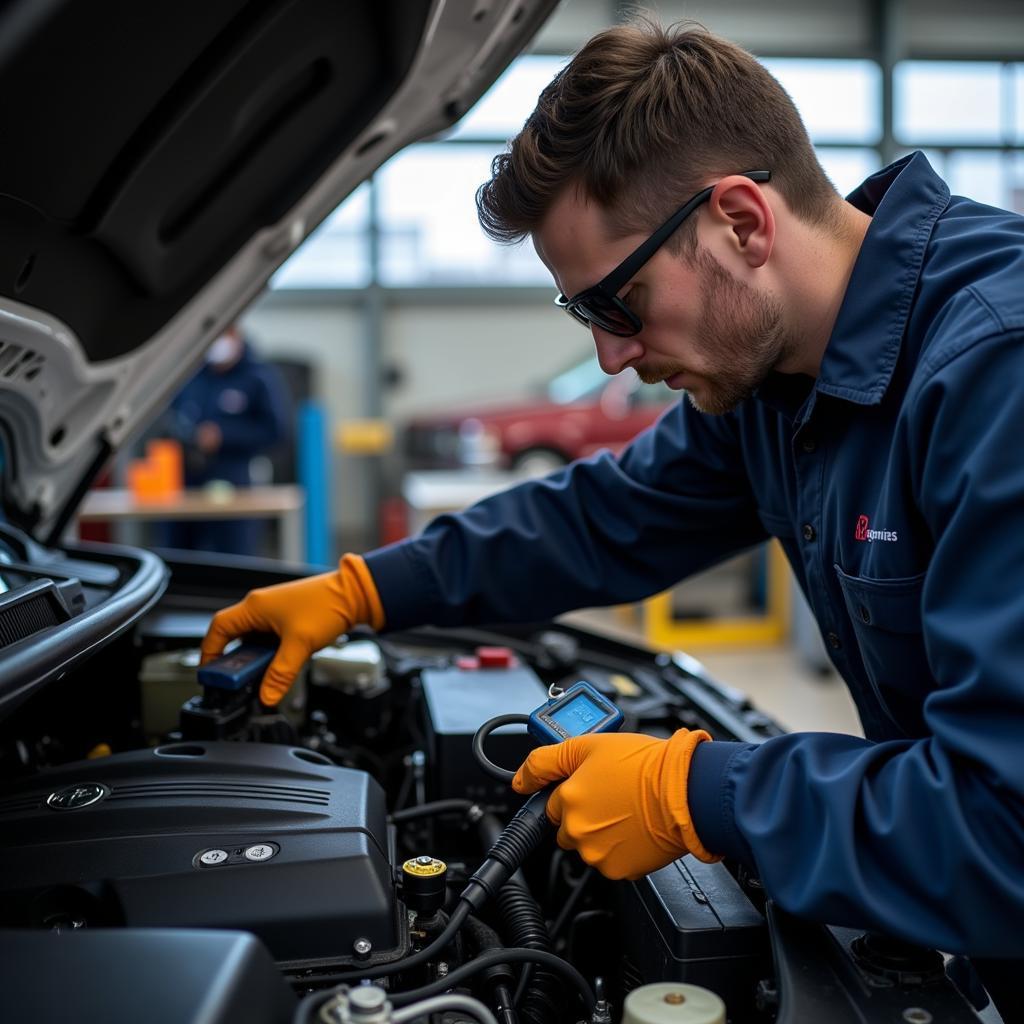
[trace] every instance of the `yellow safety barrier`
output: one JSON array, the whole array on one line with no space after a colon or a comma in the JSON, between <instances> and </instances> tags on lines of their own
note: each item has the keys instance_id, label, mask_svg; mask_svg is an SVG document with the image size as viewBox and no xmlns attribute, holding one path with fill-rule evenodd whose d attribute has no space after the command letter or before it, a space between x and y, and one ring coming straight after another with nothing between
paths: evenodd
<instances>
[{"instance_id":1,"label":"yellow safety barrier","mask_svg":"<svg viewBox=\"0 0 1024 1024\"><path fill-rule=\"evenodd\" d=\"M367 418L344 420L340 422L336 428L334 436L335 444L339 450L348 455L380 455L390 451L394 444L394 429L391 423L382 419Z\"/></svg>"},{"instance_id":2,"label":"yellow safety barrier","mask_svg":"<svg viewBox=\"0 0 1024 1024\"><path fill-rule=\"evenodd\" d=\"M645 639L651 646L669 649L689 649L699 647L752 647L783 643L789 633L791 578L789 564L777 541L770 541L767 551L766 580L766 609L762 615L741 616L694 621L676 618L673 613L672 592L667 591L648 599L643 605Z\"/></svg>"}]
</instances>

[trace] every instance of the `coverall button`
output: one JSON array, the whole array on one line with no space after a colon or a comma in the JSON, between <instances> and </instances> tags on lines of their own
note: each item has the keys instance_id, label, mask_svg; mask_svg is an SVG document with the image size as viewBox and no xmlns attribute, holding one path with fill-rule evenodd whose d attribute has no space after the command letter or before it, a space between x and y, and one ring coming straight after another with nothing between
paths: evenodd
<instances>
[{"instance_id":1,"label":"coverall button","mask_svg":"<svg viewBox=\"0 0 1024 1024\"><path fill-rule=\"evenodd\" d=\"M813 453L817 447L817 442L814 437L806 436L801 443L802 450L806 453Z\"/></svg>"},{"instance_id":2,"label":"coverall button","mask_svg":"<svg viewBox=\"0 0 1024 1024\"><path fill-rule=\"evenodd\" d=\"M809 523L802 526L802 534L804 539L809 542L813 541L816 536L816 532L813 526Z\"/></svg>"},{"instance_id":3,"label":"coverall button","mask_svg":"<svg viewBox=\"0 0 1024 1024\"><path fill-rule=\"evenodd\" d=\"M834 632L828 632L826 639L828 644L832 649L837 650L841 648L841 638Z\"/></svg>"}]
</instances>

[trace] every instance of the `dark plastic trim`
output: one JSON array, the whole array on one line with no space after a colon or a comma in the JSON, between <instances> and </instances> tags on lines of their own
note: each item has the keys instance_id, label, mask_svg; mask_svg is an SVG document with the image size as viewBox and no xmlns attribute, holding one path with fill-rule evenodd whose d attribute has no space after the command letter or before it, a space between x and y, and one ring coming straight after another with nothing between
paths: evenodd
<instances>
[{"instance_id":1,"label":"dark plastic trim","mask_svg":"<svg viewBox=\"0 0 1024 1024\"><path fill-rule=\"evenodd\" d=\"M94 554L103 551L113 559L137 563L137 568L127 580L104 601L70 620L43 630L0 651L0 720L7 716L36 690L69 670L129 628L158 601L166 588L169 577L168 569L158 557L144 550L117 546L92 545L89 550Z\"/></svg>"}]
</instances>

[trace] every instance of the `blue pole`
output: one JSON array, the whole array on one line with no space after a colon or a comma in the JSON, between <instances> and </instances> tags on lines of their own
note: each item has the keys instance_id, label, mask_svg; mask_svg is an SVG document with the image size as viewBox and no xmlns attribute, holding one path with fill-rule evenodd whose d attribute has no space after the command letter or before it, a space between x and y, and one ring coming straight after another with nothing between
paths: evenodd
<instances>
[{"instance_id":1,"label":"blue pole","mask_svg":"<svg viewBox=\"0 0 1024 1024\"><path fill-rule=\"evenodd\" d=\"M298 410L298 468L299 482L305 492L305 561L312 565L328 565L330 561L330 456L327 435L327 420L325 411L319 403L308 400L301 403Z\"/></svg>"}]
</instances>

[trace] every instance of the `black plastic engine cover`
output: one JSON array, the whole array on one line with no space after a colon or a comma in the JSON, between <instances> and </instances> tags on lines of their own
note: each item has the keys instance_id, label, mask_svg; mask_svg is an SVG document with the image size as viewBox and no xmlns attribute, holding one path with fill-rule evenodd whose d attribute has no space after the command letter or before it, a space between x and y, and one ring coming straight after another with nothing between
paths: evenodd
<instances>
[{"instance_id":1,"label":"black plastic engine cover","mask_svg":"<svg viewBox=\"0 0 1024 1024\"><path fill-rule=\"evenodd\" d=\"M66 929L98 926L231 928L259 935L279 964L349 961L357 938L371 941L374 961L398 956L402 942L388 850L385 799L381 787L365 773L337 767L310 750L270 745L207 742L172 745L72 764L42 773L0 792L0 923Z\"/></svg>"},{"instance_id":2,"label":"black plastic engine cover","mask_svg":"<svg viewBox=\"0 0 1024 1024\"><path fill-rule=\"evenodd\" d=\"M40 1024L63 1024L70 1019L108 1024L238 1024L289 1024L294 1016L296 1000L264 947L253 936L236 932L144 929L85 930L69 933L0 931L0 961L3 965L3 1020Z\"/></svg>"}]
</instances>

